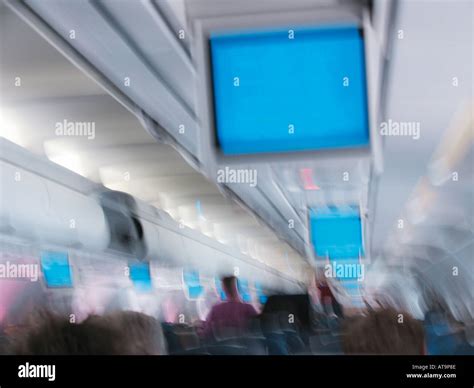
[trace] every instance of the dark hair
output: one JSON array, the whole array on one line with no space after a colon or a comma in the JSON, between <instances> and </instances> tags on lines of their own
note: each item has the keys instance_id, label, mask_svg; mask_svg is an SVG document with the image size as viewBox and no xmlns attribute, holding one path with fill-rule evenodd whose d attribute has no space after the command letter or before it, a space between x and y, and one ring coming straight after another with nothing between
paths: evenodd
<instances>
[{"instance_id":1,"label":"dark hair","mask_svg":"<svg viewBox=\"0 0 474 388\"><path fill-rule=\"evenodd\" d=\"M343 349L346 354L390 354L419 355L424 354L424 332L422 324L406 312L399 312L392 308L384 308L382 309L368 311L367 315L346 319L343 325Z\"/></svg>"},{"instance_id":2,"label":"dark hair","mask_svg":"<svg viewBox=\"0 0 474 388\"><path fill-rule=\"evenodd\" d=\"M234 289L233 290L234 283L235 285L237 281L237 277L235 276L226 276L221 279L224 290L227 293L233 293Z\"/></svg>"},{"instance_id":3,"label":"dark hair","mask_svg":"<svg viewBox=\"0 0 474 388\"><path fill-rule=\"evenodd\" d=\"M25 355L104 355L120 354L121 342L116 340L120 337L120 332L114 327L105 327L94 322L84 323L71 323L67 318L48 312L44 312L37 313L34 319L35 323L31 323L29 327L14 340L12 351L14 354Z\"/></svg>"},{"instance_id":4,"label":"dark hair","mask_svg":"<svg viewBox=\"0 0 474 388\"><path fill-rule=\"evenodd\" d=\"M90 316L81 323L71 323L67 318L47 312L41 312L37 317L38 324L33 325L14 341L12 348L12 353L22 355L109 355L142 354L161 354L165 353L163 338L158 322L152 318L140 313L126 311L113 313L103 316Z\"/></svg>"},{"instance_id":5,"label":"dark hair","mask_svg":"<svg viewBox=\"0 0 474 388\"><path fill-rule=\"evenodd\" d=\"M162 331L161 324L154 318L140 312L128 311L117 311L106 315L102 317L89 317L84 323L95 319L99 322L97 324L106 327L115 325L122 337L121 341L125 343L126 347L124 350L126 354L148 355L165 354L166 352L164 336Z\"/></svg>"}]
</instances>

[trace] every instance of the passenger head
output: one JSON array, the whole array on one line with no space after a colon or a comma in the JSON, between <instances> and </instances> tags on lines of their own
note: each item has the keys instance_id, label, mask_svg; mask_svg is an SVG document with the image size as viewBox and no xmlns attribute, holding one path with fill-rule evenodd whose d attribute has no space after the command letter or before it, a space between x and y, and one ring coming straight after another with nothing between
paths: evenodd
<instances>
[{"instance_id":1,"label":"passenger head","mask_svg":"<svg viewBox=\"0 0 474 388\"><path fill-rule=\"evenodd\" d=\"M343 325L343 349L346 354L388 354L411 355L421 355L425 353L424 333L422 324L407 313L402 313L392 308L384 308L377 310L369 311L367 315L352 318L345 321Z\"/></svg>"},{"instance_id":2,"label":"passenger head","mask_svg":"<svg viewBox=\"0 0 474 388\"><path fill-rule=\"evenodd\" d=\"M239 299L239 295L237 281L237 277L233 276L227 276L222 278L222 286L228 300L234 300L234 301Z\"/></svg>"},{"instance_id":3,"label":"passenger head","mask_svg":"<svg viewBox=\"0 0 474 388\"><path fill-rule=\"evenodd\" d=\"M115 327L121 335L121 340L125 345L124 354L137 355L157 355L166 354L166 350L164 337L160 323L154 318L139 312L127 311L118 311L99 317L90 317L83 323L87 324L91 322L102 327Z\"/></svg>"},{"instance_id":4,"label":"passenger head","mask_svg":"<svg viewBox=\"0 0 474 388\"><path fill-rule=\"evenodd\" d=\"M37 324L33 324L23 335L15 341L12 352L21 355L106 355L165 354L164 345L161 329L154 319L143 314L131 312L119 312L103 316L91 316L81 323L71 323L68 318L60 316L48 312L44 312L37 316Z\"/></svg>"},{"instance_id":5,"label":"passenger head","mask_svg":"<svg viewBox=\"0 0 474 388\"><path fill-rule=\"evenodd\" d=\"M120 338L120 334L115 327L105 327L92 322L87 324L83 323L78 324L72 323L65 317L54 314L50 312L40 312L21 335L14 340L12 353L22 355L105 355L120 354L122 345L117 339Z\"/></svg>"}]
</instances>

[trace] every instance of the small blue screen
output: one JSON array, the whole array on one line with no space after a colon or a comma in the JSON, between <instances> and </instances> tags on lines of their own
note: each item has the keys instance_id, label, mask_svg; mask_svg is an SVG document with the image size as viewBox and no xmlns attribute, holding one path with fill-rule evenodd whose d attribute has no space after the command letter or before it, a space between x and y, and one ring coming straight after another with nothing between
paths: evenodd
<instances>
[{"instance_id":1,"label":"small blue screen","mask_svg":"<svg viewBox=\"0 0 474 388\"><path fill-rule=\"evenodd\" d=\"M360 214L358 208L352 208L349 210L341 210L338 208L330 208L329 211L319 211L316 209L310 209L310 216L311 238L316 255L322 257L328 257L332 259L357 258L364 255Z\"/></svg>"},{"instance_id":2,"label":"small blue screen","mask_svg":"<svg viewBox=\"0 0 474 388\"><path fill-rule=\"evenodd\" d=\"M243 279L238 279L238 290L241 297L244 302L249 303L251 302L251 296L249 291L248 282L247 280Z\"/></svg>"},{"instance_id":3,"label":"small blue screen","mask_svg":"<svg viewBox=\"0 0 474 388\"><path fill-rule=\"evenodd\" d=\"M367 147L369 142L364 42L360 28L355 25L293 29L292 39L288 29L265 31L249 31L229 33L211 33L210 38L216 136L222 154L229 155L328 149L347 147Z\"/></svg>"},{"instance_id":4,"label":"small blue screen","mask_svg":"<svg viewBox=\"0 0 474 388\"><path fill-rule=\"evenodd\" d=\"M196 299L203 294L204 289L200 282L200 278L198 270L183 270L183 281L188 293L188 297L191 299Z\"/></svg>"},{"instance_id":5,"label":"small blue screen","mask_svg":"<svg viewBox=\"0 0 474 388\"><path fill-rule=\"evenodd\" d=\"M217 292L221 300L222 301L226 301L227 299L226 295L222 287L222 284L220 279L219 278L215 278L215 284Z\"/></svg>"},{"instance_id":6,"label":"small blue screen","mask_svg":"<svg viewBox=\"0 0 474 388\"><path fill-rule=\"evenodd\" d=\"M257 297L258 299L261 304L265 304L268 298L266 294L263 291L263 289L260 283L256 281L255 286Z\"/></svg>"},{"instance_id":7,"label":"small blue screen","mask_svg":"<svg viewBox=\"0 0 474 388\"><path fill-rule=\"evenodd\" d=\"M195 299L199 298L202 294L204 290L205 289L201 286L189 286L188 289L189 298L191 299Z\"/></svg>"},{"instance_id":8,"label":"small blue screen","mask_svg":"<svg viewBox=\"0 0 474 388\"><path fill-rule=\"evenodd\" d=\"M153 287L152 286L152 282L150 272L150 268L148 263L136 263L130 265L130 278L132 281L136 290L140 292L148 292L152 291Z\"/></svg>"},{"instance_id":9,"label":"small blue screen","mask_svg":"<svg viewBox=\"0 0 474 388\"><path fill-rule=\"evenodd\" d=\"M46 251L41 253L40 261L46 285L53 288L73 287L72 280L72 276L67 253Z\"/></svg>"}]
</instances>

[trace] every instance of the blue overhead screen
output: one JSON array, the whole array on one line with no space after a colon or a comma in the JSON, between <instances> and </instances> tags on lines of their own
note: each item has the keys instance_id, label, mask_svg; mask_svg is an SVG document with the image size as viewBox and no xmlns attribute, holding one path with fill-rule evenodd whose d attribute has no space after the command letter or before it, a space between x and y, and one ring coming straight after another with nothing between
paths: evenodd
<instances>
[{"instance_id":1,"label":"blue overhead screen","mask_svg":"<svg viewBox=\"0 0 474 388\"><path fill-rule=\"evenodd\" d=\"M210 37L216 133L217 141L223 154L229 155L326 149L348 147L368 146L369 140L364 45L363 37L358 26L350 26L302 28L293 30L293 40L290 36L288 29L232 33L212 33Z\"/></svg>"},{"instance_id":2,"label":"blue overhead screen","mask_svg":"<svg viewBox=\"0 0 474 388\"><path fill-rule=\"evenodd\" d=\"M332 206L329 210L322 211L317 209L310 209L310 216L311 238L316 255L322 257L328 257L331 259L344 259L357 258L364 255L361 220L358 208L347 208L343 210Z\"/></svg>"},{"instance_id":3,"label":"blue overhead screen","mask_svg":"<svg viewBox=\"0 0 474 388\"><path fill-rule=\"evenodd\" d=\"M56 288L68 288L73 287L72 280L72 272L69 264L68 253L46 251L41 253L40 260L42 270L47 287Z\"/></svg>"},{"instance_id":4,"label":"blue overhead screen","mask_svg":"<svg viewBox=\"0 0 474 388\"><path fill-rule=\"evenodd\" d=\"M150 272L150 268L148 263L136 263L130 265L130 278L132 281L136 290L139 292L148 292L152 291L153 287L152 286L152 282Z\"/></svg>"},{"instance_id":5,"label":"blue overhead screen","mask_svg":"<svg viewBox=\"0 0 474 388\"><path fill-rule=\"evenodd\" d=\"M249 290L248 281L244 279L238 279L238 290L241 297L244 302L249 303L252 301L251 296Z\"/></svg>"},{"instance_id":6,"label":"blue overhead screen","mask_svg":"<svg viewBox=\"0 0 474 388\"><path fill-rule=\"evenodd\" d=\"M255 284L256 294L258 299L261 304L265 304L268 298L266 294L265 294L261 285L259 282L255 282Z\"/></svg>"},{"instance_id":7,"label":"blue overhead screen","mask_svg":"<svg viewBox=\"0 0 474 388\"><path fill-rule=\"evenodd\" d=\"M226 301L227 299L226 295L222 287L222 284L220 279L219 278L215 278L215 282L216 290L221 300L222 301Z\"/></svg>"},{"instance_id":8,"label":"blue overhead screen","mask_svg":"<svg viewBox=\"0 0 474 388\"><path fill-rule=\"evenodd\" d=\"M183 270L183 279L185 290L189 299L193 300L198 298L203 294L204 289L200 282L199 272L196 270Z\"/></svg>"}]
</instances>

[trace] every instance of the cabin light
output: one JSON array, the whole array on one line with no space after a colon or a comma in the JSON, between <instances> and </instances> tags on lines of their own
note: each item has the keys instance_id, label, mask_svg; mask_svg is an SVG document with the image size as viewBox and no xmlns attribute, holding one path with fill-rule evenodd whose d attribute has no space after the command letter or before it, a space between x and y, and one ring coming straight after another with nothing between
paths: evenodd
<instances>
[{"instance_id":1,"label":"cabin light","mask_svg":"<svg viewBox=\"0 0 474 388\"><path fill-rule=\"evenodd\" d=\"M225 244L229 244L230 242L230 237L228 231L220 224L214 223L213 226L213 232L216 239L219 243Z\"/></svg>"},{"instance_id":2,"label":"cabin light","mask_svg":"<svg viewBox=\"0 0 474 388\"><path fill-rule=\"evenodd\" d=\"M250 239L248 242L248 247L247 252L246 254L252 258L256 259L257 257L257 244L254 239Z\"/></svg>"},{"instance_id":3,"label":"cabin light","mask_svg":"<svg viewBox=\"0 0 474 388\"><path fill-rule=\"evenodd\" d=\"M167 213L172 219L177 220L179 217L177 208L169 207L160 207L160 204L162 203L154 202L153 201L152 205L159 209L160 209Z\"/></svg>"},{"instance_id":4,"label":"cabin light","mask_svg":"<svg viewBox=\"0 0 474 388\"><path fill-rule=\"evenodd\" d=\"M196 229L197 225L194 221L189 220L181 219L181 223L186 227L193 229Z\"/></svg>"},{"instance_id":5,"label":"cabin light","mask_svg":"<svg viewBox=\"0 0 474 388\"><path fill-rule=\"evenodd\" d=\"M242 254L248 255L249 253L249 242L247 237L246 236L239 233L237 236L237 238L238 246Z\"/></svg>"},{"instance_id":6,"label":"cabin light","mask_svg":"<svg viewBox=\"0 0 474 388\"><path fill-rule=\"evenodd\" d=\"M190 224L194 225L193 228L198 225L198 221L199 221L195 210L194 207L187 205L183 205L178 207L178 213L180 218L186 226L190 225Z\"/></svg>"},{"instance_id":7,"label":"cabin light","mask_svg":"<svg viewBox=\"0 0 474 388\"><path fill-rule=\"evenodd\" d=\"M0 136L16 144L24 147L25 145L24 139L20 136L20 131L17 126L13 123L14 122L7 117L4 109L0 107Z\"/></svg>"},{"instance_id":8,"label":"cabin light","mask_svg":"<svg viewBox=\"0 0 474 388\"><path fill-rule=\"evenodd\" d=\"M128 183L127 185L122 182L106 182L102 181L103 185L109 189L111 190L118 191L128 192ZM50 160L52 160L51 157Z\"/></svg>"},{"instance_id":9,"label":"cabin light","mask_svg":"<svg viewBox=\"0 0 474 388\"><path fill-rule=\"evenodd\" d=\"M55 141L45 141L43 147L47 156L49 160L63 167L80 175L85 176L85 170L80 157L78 153L73 150L69 149L65 149L61 144Z\"/></svg>"},{"instance_id":10,"label":"cabin light","mask_svg":"<svg viewBox=\"0 0 474 388\"><path fill-rule=\"evenodd\" d=\"M200 200L196 200L195 204L195 208L196 210L197 216L200 222L201 221L206 222L207 220L203 213L201 202Z\"/></svg>"},{"instance_id":11,"label":"cabin light","mask_svg":"<svg viewBox=\"0 0 474 388\"><path fill-rule=\"evenodd\" d=\"M110 183L123 182L130 182L130 172L120 168L112 166L107 166L105 167L99 167L99 175L101 182L105 185Z\"/></svg>"},{"instance_id":12,"label":"cabin light","mask_svg":"<svg viewBox=\"0 0 474 388\"><path fill-rule=\"evenodd\" d=\"M208 230L204 231L201 232L206 236L210 238L215 239L215 237L212 231Z\"/></svg>"},{"instance_id":13,"label":"cabin light","mask_svg":"<svg viewBox=\"0 0 474 388\"><path fill-rule=\"evenodd\" d=\"M65 154L48 155L49 160L63 167L80 175L85 176L84 170L79 156L77 154L69 153L63 153Z\"/></svg>"},{"instance_id":14,"label":"cabin light","mask_svg":"<svg viewBox=\"0 0 474 388\"><path fill-rule=\"evenodd\" d=\"M207 236L212 238L213 236L213 227L212 223L204 219L201 219L197 222L199 222L199 226L201 233L202 233Z\"/></svg>"}]
</instances>

